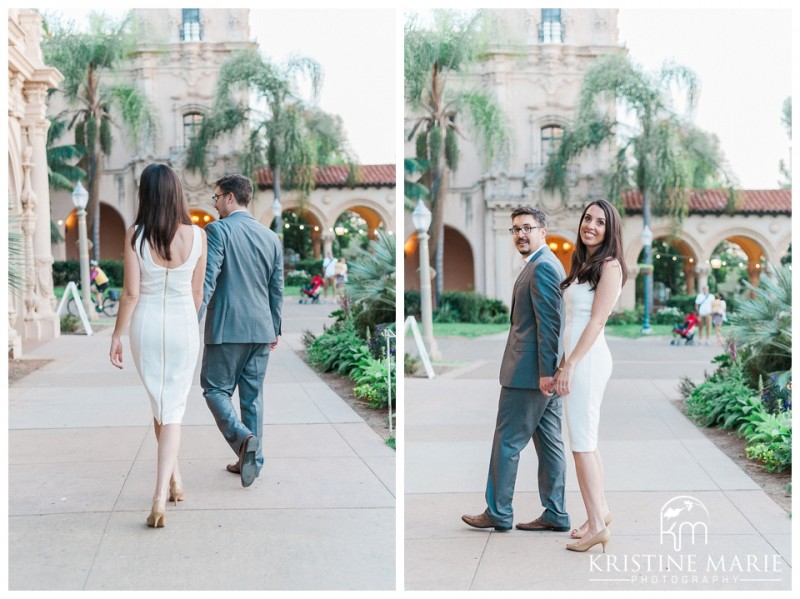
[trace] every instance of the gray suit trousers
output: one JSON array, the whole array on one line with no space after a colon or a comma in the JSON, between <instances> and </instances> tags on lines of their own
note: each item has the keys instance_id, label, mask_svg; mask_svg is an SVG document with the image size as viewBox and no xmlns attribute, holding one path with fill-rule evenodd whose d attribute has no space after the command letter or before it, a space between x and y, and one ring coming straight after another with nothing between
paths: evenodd
<instances>
[{"instance_id":1,"label":"gray suit trousers","mask_svg":"<svg viewBox=\"0 0 800 599\"><path fill-rule=\"evenodd\" d=\"M565 504L565 480L566 464L564 444L561 433L563 410L562 398L558 396L549 397L536 389L521 389L501 387L496 427L493 444L486 490L487 509L485 513L496 525L511 527L513 523L512 502L520 454L532 438L538 457L538 484L541 503L545 509L541 516L549 522L557 526L570 526Z\"/></svg>"},{"instance_id":2,"label":"gray suit trousers","mask_svg":"<svg viewBox=\"0 0 800 599\"><path fill-rule=\"evenodd\" d=\"M219 429L237 457L243 441L251 433L259 439L256 460L257 473L261 471L264 461L262 446L263 416L263 384L270 352L269 344L243 343L224 343L204 346L201 374L201 384L207 404L215 419ZM238 386L241 419L237 414L232 403L232 394Z\"/></svg>"}]
</instances>

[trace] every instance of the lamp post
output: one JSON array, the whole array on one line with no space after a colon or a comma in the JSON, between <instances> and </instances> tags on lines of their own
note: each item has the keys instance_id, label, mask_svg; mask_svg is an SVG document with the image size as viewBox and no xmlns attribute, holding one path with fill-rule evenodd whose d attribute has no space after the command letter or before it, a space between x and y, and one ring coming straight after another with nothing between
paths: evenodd
<instances>
[{"instance_id":1,"label":"lamp post","mask_svg":"<svg viewBox=\"0 0 800 599\"><path fill-rule=\"evenodd\" d=\"M653 276L652 249L653 233L646 222L640 235L643 246L644 255L643 270L644 278L643 280L644 310L641 333L644 335L651 334L652 330L650 323L650 314L652 306Z\"/></svg>"},{"instance_id":2,"label":"lamp post","mask_svg":"<svg viewBox=\"0 0 800 599\"><path fill-rule=\"evenodd\" d=\"M275 197L272 207L273 215L275 219L276 227L276 232L280 238L282 243L283 241L282 213L282 206L279 198Z\"/></svg>"},{"instance_id":3,"label":"lamp post","mask_svg":"<svg viewBox=\"0 0 800 599\"><path fill-rule=\"evenodd\" d=\"M89 270L89 256L87 232L86 217L86 208L90 196L79 180L72 193L73 203L77 210L78 219L80 268L82 297L84 308L89 319L96 319L97 315L91 300Z\"/></svg>"},{"instance_id":4,"label":"lamp post","mask_svg":"<svg viewBox=\"0 0 800 599\"><path fill-rule=\"evenodd\" d=\"M412 214L412 221L418 234L420 267L420 285L421 307L423 326L423 336L431 358L438 359L439 354L433 334L431 284L430 261L428 243L429 236L428 231L433 216L430 211L420 199Z\"/></svg>"}]
</instances>

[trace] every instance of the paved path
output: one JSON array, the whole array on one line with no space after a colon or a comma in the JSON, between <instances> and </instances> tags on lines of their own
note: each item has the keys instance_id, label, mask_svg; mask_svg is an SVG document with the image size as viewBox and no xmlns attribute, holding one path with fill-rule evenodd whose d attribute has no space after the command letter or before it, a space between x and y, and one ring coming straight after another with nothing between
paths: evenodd
<instances>
[{"instance_id":1,"label":"paved path","mask_svg":"<svg viewBox=\"0 0 800 599\"><path fill-rule=\"evenodd\" d=\"M298 305L295 298L285 304L284 337L270 359L265 387L265 469L253 485L246 489L223 467L235 457L221 437L206 406L196 376L185 415L180 461L187 497L177 507L167 506L167 528L154 530L145 525L155 480L156 447L147 399L125 347L128 366L120 373L107 360L111 329L92 336L64 336L30 350L25 357L54 360L9 389L9 588L83 590L116 589L395 589L395 453L296 355L303 329L320 333L332 306Z\"/></svg>"},{"instance_id":2,"label":"paved path","mask_svg":"<svg viewBox=\"0 0 800 599\"><path fill-rule=\"evenodd\" d=\"M479 513L485 508L484 491L499 392L497 377L506 334L473 339L437 338L443 359L456 366L435 379L407 378L405 384L404 418L405 478L405 589L497 590L774 590L791 588L791 519L745 473L698 430L670 401L679 398L677 383L682 374L698 381L715 368L710 361L717 351L714 347L672 347L664 337L635 340L608 338L615 365L602 408L600 444L606 468L606 487L613 520L609 555L603 556L599 546L584 554L564 551L568 533L495 532L471 529L459 520L462 513ZM696 546L685 533L680 552L660 537L661 508L677 496L692 496L708 509L708 538L698 537ZM536 456L531 443L521 456L514 504L516 522L526 522L542 513L536 485ZM586 519L571 458L568 453L567 505L575 526Z\"/></svg>"}]
</instances>

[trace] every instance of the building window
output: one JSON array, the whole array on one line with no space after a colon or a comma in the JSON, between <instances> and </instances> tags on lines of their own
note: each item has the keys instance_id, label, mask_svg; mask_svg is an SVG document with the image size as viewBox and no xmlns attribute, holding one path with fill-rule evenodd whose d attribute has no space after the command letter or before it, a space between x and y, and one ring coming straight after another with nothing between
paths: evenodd
<instances>
[{"instance_id":1,"label":"building window","mask_svg":"<svg viewBox=\"0 0 800 599\"><path fill-rule=\"evenodd\" d=\"M193 9L182 9L181 41L200 41L202 38L202 29L200 21L200 9L195 8Z\"/></svg>"},{"instance_id":2,"label":"building window","mask_svg":"<svg viewBox=\"0 0 800 599\"><path fill-rule=\"evenodd\" d=\"M563 43L563 27L561 21L561 9L542 9L541 13L542 19L539 29L539 39L540 43Z\"/></svg>"},{"instance_id":3,"label":"building window","mask_svg":"<svg viewBox=\"0 0 800 599\"><path fill-rule=\"evenodd\" d=\"M560 144L564 131L562 127L555 125L552 125L541 128L541 164L547 164L551 155L557 150Z\"/></svg>"},{"instance_id":4,"label":"building window","mask_svg":"<svg viewBox=\"0 0 800 599\"><path fill-rule=\"evenodd\" d=\"M184 147L188 147L198 133L203 121L203 116L199 113L188 113L183 116L183 141Z\"/></svg>"}]
</instances>

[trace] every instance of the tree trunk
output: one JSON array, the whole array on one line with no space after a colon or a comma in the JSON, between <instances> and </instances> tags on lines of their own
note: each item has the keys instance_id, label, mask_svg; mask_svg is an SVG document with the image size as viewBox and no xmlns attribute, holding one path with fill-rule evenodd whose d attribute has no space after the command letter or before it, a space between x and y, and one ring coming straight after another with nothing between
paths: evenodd
<instances>
[{"instance_id":1,"label":"tree trunk","mask_svg":"<svg viewBox=\"0 0 800 599\"><path fill-rule=\"evenodd\" d=\"M92 258L99 261L100 257L100 180L102 173L102 156L99 154L95 154L89 161L89 166L87 175L88 181L89 204L87 211L87 220L91 228L90 233L92 244Z\"/></svg>"}]
</instances>

